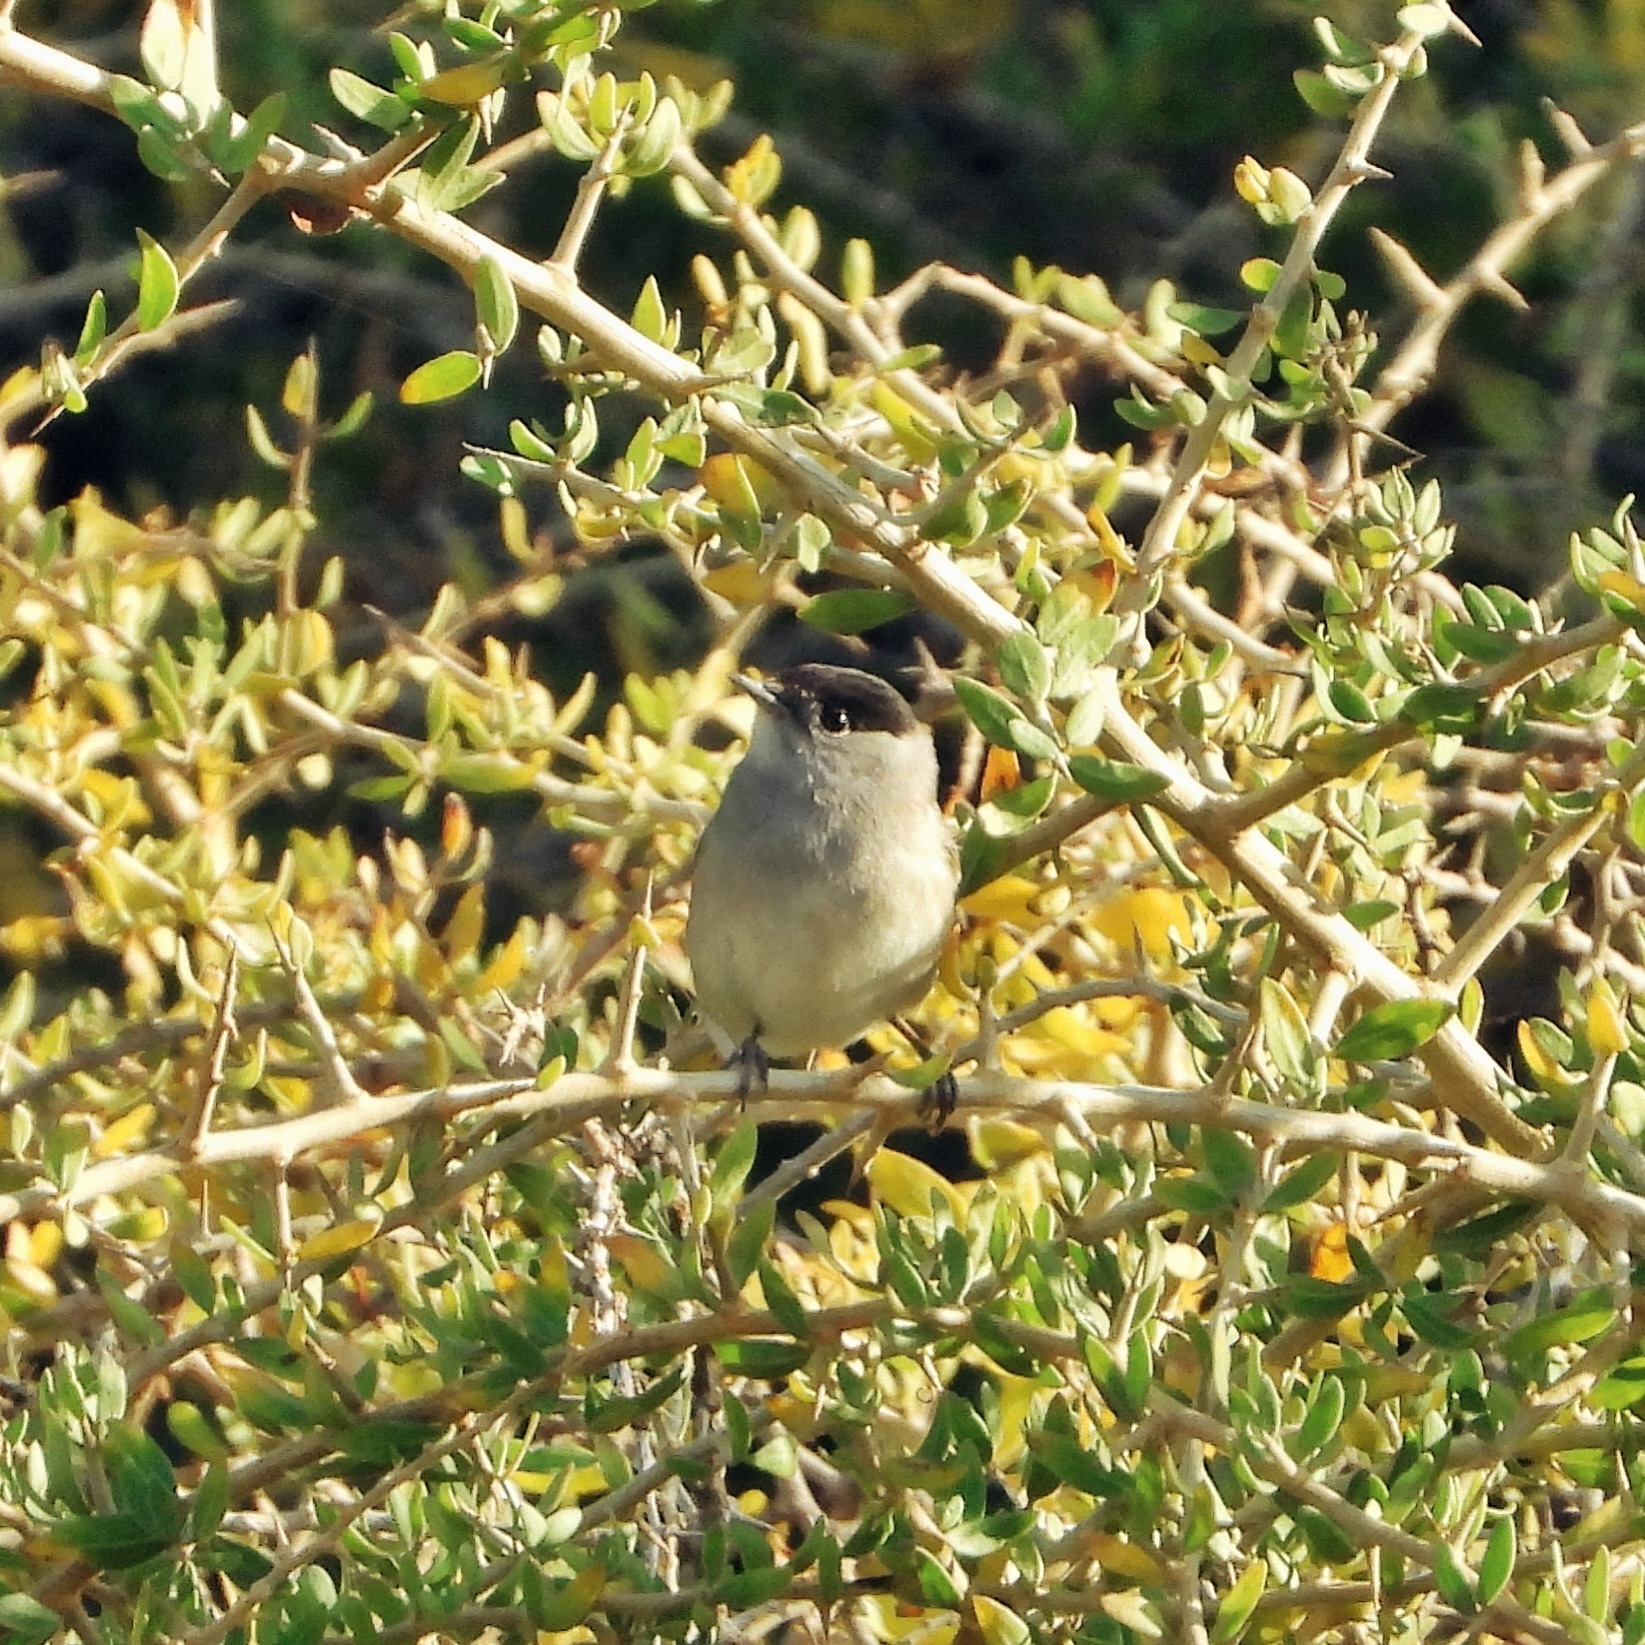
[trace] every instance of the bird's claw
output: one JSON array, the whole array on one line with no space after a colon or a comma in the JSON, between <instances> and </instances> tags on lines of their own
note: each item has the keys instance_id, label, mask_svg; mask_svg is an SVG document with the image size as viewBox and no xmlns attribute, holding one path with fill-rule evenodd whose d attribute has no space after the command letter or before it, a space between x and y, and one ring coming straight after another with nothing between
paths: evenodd
<instances>
[{"instance_id":1,"label":"bird's claw","mask_svg":"<svg viewBox=\"0 0 1645 1645\"><path fill-rule=\"evenodd\" d=\"M934 1135L942 1131L958 1105L959 1094L957 1081L952 1072L943 1072L920 1096L919 1111Z\"/></svg>"},{"instance_id":2,"label":"bird's claw","mask_svg":"<svg viewBox=\"0 0 1645 1645\"><path fill-rule=\"evenodd\" d=\"M751 1034L726 1059L726 1068L735 1068L737 1075L737 1093L740 1106L745 1107L751 1093L765 1095L769 1084L770 1059L756 1036Z\"/></svg>"}]
</instances>

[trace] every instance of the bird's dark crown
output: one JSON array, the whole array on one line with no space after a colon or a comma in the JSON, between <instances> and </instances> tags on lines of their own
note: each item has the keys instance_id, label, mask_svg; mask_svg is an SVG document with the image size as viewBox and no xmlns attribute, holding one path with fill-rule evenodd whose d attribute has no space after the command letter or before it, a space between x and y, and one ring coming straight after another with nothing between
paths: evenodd
<instances>
[{"instance_id":1,"label":"bird's dark crown","mask_svg":"<svg viewBox=\"0 0 1645 1645\"><path fill-rule=\"evenodd\" d=\"M825 735L841 735L851 732L884 732L899 736L916 730L919 723L907 701L885 680L859 670L814 662L790 668L765 682L779 704L799 724Z\"/></svg>"}]
</instances>

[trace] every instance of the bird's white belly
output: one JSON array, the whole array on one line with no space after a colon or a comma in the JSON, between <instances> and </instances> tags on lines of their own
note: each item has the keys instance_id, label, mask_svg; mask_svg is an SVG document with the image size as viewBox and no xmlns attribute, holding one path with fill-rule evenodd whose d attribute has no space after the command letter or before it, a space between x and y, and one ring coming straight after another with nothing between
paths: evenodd
<instances>
[{"instance_id":1,"label":"bird's white belly","mask_svg":"<svg viewBox=\"0 0 1645 1645\"><path fill-rule=\"evenodd\" d=\"M709 946L698 939L694 967L700 1003L706 1015L736 1043L755 1033L770 1054L783 1058L852 1041L878 1021L917 1002L929 985L947 931L952 900L952 877L939 858L926 884L902 885L894 908L841 884L805 884L805 875L771 879L754 873L736 885L733 908L699 911L717 916L701 923L717 937Z\"/></svg>"}]
</instances>

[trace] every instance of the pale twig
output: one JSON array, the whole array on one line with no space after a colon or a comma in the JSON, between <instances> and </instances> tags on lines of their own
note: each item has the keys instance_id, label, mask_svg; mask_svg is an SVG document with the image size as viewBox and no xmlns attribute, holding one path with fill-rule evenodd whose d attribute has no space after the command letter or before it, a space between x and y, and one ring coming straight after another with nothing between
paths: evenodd
<instances>
[{"instance_id":1,"label":"pale twig","mask_svg":"<svg viewBox=\"0 0 1645 1645\"><path fill-rule=\"evenodd\" d=\"M320 1090L320 1109L346 1104L356 1104L366 1098L343 1055L330 1019L322 1008L309 983L303 966L287 943L271 930L271 940L280 964L293 988L299 1015L307 1027L319 1054L320 1076L316 1083Z\"/></svg>"},{"instance_id":2,"label":"pale twig","mask_svg":"<svg viewBox=\"0 0 1645 1645\"><path fill-rule=\"evenodd\" d=\"M1327 177L1297 219L1291 245L1272 286L1252 312L1244 331L1223 366L1231 391L1218 390L1209 397L1203 417L1190 430L1174 466L1168 487L1145 533L1137 557L1137 578L1122 589L1118 609L1134 614L1140 612L1150 584L1175 553L1177 535L1193 503L1194 495L1228 417L1251 391L1251 375L1268 346L1293 295L1313 277L1317 247L1352 188L1379 171L1369 161L1369 152L1406 70L1425 43L1414 31L1378 54L1383 77L1361 100L1343 146Z\"/></svg>"},{"instance_id":3,"label":"pale twig","mask_svg":"<svg viewBox=\"0 0 1645 1645\"><path fill-rule=\"evenodd\" d=\"M802 1151L786 1160L743 1197L737 1208L737 1221L741 1221L766 1201L774 1202L799 1184L812 1178L828 1163L849 1150L872 1130L877 1116L871 1109L840 1121Z\"/></svg>"},{"instance_id":4,"label":"pale twig","mask_svg":"<svg viewBox=\"0 0 1645 1645\"><path fill-rule=\"evenodd\" d=\"M1191 987L1140 976L1093 980L1043 992L1023 1006L992 1020L991 1029L995 1038L1016 1032L1055 1010L1099 999L1149 998L1169 1007L1188 1003L1229 1027L1247 1022L1249 1013L1217 1002ZM956 1048L952 1057L957 1065L972 1060L987 1060L988 1036L980 1034Z\"/></svg>"},{"instance_id":5,"label":"pale twig","mask_svg":"<svg viewBox=\"0 0 1645 1645\"><path fill-rule=\"evenodd\" d=\"M4 788L70 836L85 854L101 849L111 862L171 907L180 907L186 901L184 891L122 846L104 846L98 828L60 796L20 771L15 765L0 763L0 790ZM203 923L204 928L227 949L235 945L236 932L219 916L211 915Z\"/></svg>"},{"instance_id":6,"label":"pale twig","mask_svg":"<svg viewBox=\"0 0 1645 1645\"><path fill-rule=\"evenodd\" d=\"M239 971L238 948L232 946L228 949L216 1015L208 1043L204 1066L193 1101L180 1129L175 1146L180 1159L188 1159L194 1155L201 1137L209 1131L214 1108L223 1083L227 1052L239 1033L234 1010Z\"/></svg>"},{"instance_id":7,"label":"pale twig","mask_svg":"<svg viewBox=\"0 0 1645 1645\"><path fill-rule=\"evenodd\" d=\"M293 1573L333 1553L367 1512L387 1502L403 1485L422 1478L442 1460L463 1449L489 1429L521 1409L534 1389L528 1383L487 1411L459 1418L451 1433L384 1474L372 1486L353 1499L333 1507L325 1527L276 1552L266 1573L243 1589L215 1619L190 1631L191 1645L218 1645L257 1613L260 1607L283 1589Z\"/></svg>"},{"instance_id":8,"label":"pale twig","mask_svg":"<svg viewBox=\"0 0 1645 1645\"><path fill-rule=\"evenodd\" d=\"M1454 996L1519 925L1521 919L1554 882L1564 874L1572 860L1609 819L1608 807L1597 803L1587 812L1562 821L1523 861L1494 900L1485 907L1436 966L1430 979L1434 987ZM1625 794L1640 777L1645 760L1636 754L1615 780L1619 790Z\"/></svg>"},{"instance_id":9,"label":"pale twig","mask_svg":"<svg viewBox=\"0 0 1645 1645\"><path fill-rule=\"evenodd\" d=\"M257 162L267 187L298 190L366 213L406 243L421 249L472 281L483 258L493 257L527 309L582 340L596 360L671 404L698 399L709 432L767 469L795 501L830 525L837 537L882 556L903 571L921 602L990 649L1023 625L957 566L948 555L923 542L912 524L890 518L848 483L803 453L784 430L751 425L735 403L718 395L713 377L649 338L583 291L561 271L535 262L447 213L425 211L398 180L371 181L369 155L360 167L316 157L291 142L271 136ZM88 63L13 30L0 30L0 70L25 86L111 111L109 77Z\"/></svg>"},{"instance_id":10,"label":"pale twig","mask_svg":"<svg viewBox=\"0 0 1645 1645\"><path fill-rule=\"evenodd\" d=\"M1030 327L1086 359L1105 365L1121 378L1141 384L1157 400L1167 400L1186 386L1183 379L1142 352L1135 343L1133 322L1123 317L1111 328L1099 327L1060 310L1021 298L982 276L941 266L920 272L918 294L929 284L976 301L1019 326Z\"/></svg>"},{"instance_id":11,"label":"pale twig","mask_svg":"<svg viewBox=\"0 0 1645 1645\"><path fill-rule=\"evenodd\" d=\"M458 1165L437 1178L433 1184L420 1186L417 1196L389 1213L376 1232L379 1241L405 1228L421 1229L431 1213L458 1201L473 1188L596 1112L586 1102L580 1110L564 1110L531 1120L498 1141L469 1151ZM240 1307L225 1308L139 1355L127 1367L132 1386L158 1375L187 1355L210 1344L227 1340L238 1330L242 1321L275 1304L289 1289L322 1272L336 1259L325 1256L295 1262L289 1273L245 1286ZM277 1469L270 1477L282 1477Z\"/></svg>"},{"instance_id":12,"label":"pale twig","mask_svg":"<svg viewBox=\"0 0 1645 1645\"><path fill-rule=\"evenodd\" d=\"M581 178L576 195L548 264L575 279L577 264L601 203L615 174L622 143L632 119L633 108L625 106L620 112L613 129L593 163Z\"/></svg>"},{"instance_id":13,"label":"pale twig","mask_svg":"<svg viewBox=\"0 0 1645 1645\"><path fill-rule=\"evenodd\" d=\"M209 221L173 259L180 292L208 261L217 255L232 230L262 196L265 184L255 168L247 172ZM144 332L139 311L136 307L105 340L96 357L78 373L81 387L89 387L114 369ZM43 422L50 422L62 408L54 406ZM0 30L0 50L6 37Z\"/></svg>"},{"instance_id":14,"label":"pale twig","mask_svg":"<svg viewBox=\"0 0 1645 1645\"><path fill-rule=\"evenodd\" d=\"M1407 251L1391 258L1394 271L1418 302L1418 318L1377 377L1373 401L1357 419L1364 429L1381 432L1427 383L1436 365L1440 345L1462 308L1475 296L1488 291L1505 296L1511 292L1504 273L1543 228L1571 210L1584 193L1612 171L1645 155L1645 123L1630 127L1604 146L1593 147L1575 133L1574 159L1551 180L1545 180L1542 160L1528 139L1523 149L1519 211L1496 228L1459 272L1441 288L1418 269ZM1324 482L1328 488L1337 488L1348 478L1344 456ZM1384 237L1378 244L1387 256L1391 243ZM1567 115L1565 130L1575 132Z\"/></svg>"},{"instance_id":15,"label":"pale twig","mask_svg":"<svg viewBox=\"0 0 1645 1645\"><path fill-rule=\"evenodd\" d=\"M1579 1110L1558 1161L1576 1169L1586 1170L1588 1157L1594 1143L1596 1130L1604 1114L1618 1060L1617 1053L1602 1056L1588 1075Z\"/></svg>"},{"instance_id":16,"label":"pale twig","mask_svg":"<svg viewBox=\"0 0 1645 1645\"><path fill-rule=\"evenodd\" d=\"M168 1052L205 1033L209 1026L193 1018L169 1018L132 1024L107 1041L83 1047L33 1068L0 1095L0 1114L20 1103L31 1103L54 1086L71 1081L76 1075L100 1068L111 1067L151 1052ZM287 1020L294 1010L288 1001L270 1001L237 1008L243 1026L261 1026ZM354 1010L360 1003L361 994L351 993L332 1000L330 1008L336 1011Z\"/></svg>"},{"instance_id":17,"label":"pale twig","mask_svg":"<svg viewBox=\"0 0 1645 1645\"><path fill-rule=\"evenodd\" d=\"M1465 1143L1459 1138L1348 1113L1303 1110L1200 1090L1017 1077L983 1070L960 1079L961 1109L968 1113L996 1113L1031 1123L1054 1124L1068 1111L1077 1111L1099 1133L1127 1124L1201 1125L1240 1132L1292 1155L1324 1149L1349 1150L1435 1172L1444 1180L1478 1191L1548 1203L1594 1224L1611 1220L1645 1246L1645 1197L1544 1163ZM567 1073L545 1092L526 1080L474 1082L385 1096L255 1126L216 1130L201 1138L196 1157L184 1163L170 1146L90 1163L67 1189L40 1187L0 1195L0 1220L31 1220L173 1175L182 1168L256 1160L295 1160L388 1126L472 1115L493 1128L529 1118L542 1121L529 1130L537 1145L578 1125L592 1115L618 1116L628 1104L686 1103L734 1114L738 1092L735 1072L687 1073L639 1068L617 1080L592 1072ZM886 1127L920 1125L919 1095L883 1076L842 1082L839 1074L773 1071L767 1096L750 1100L749 1112L766 1124L778 1118L828 1123L856 1109L869 1109ZM465 1160L463 1170L480 1172L484 1150Z\"/></svg>"},{"instance_id":18,"label":"pale twig","mask_svg":"<svg viewBox=\"0 0 1645 1645\"><path fill-rule=\"evenodd\" d=\"M700 825L707 814L701 804L648 794L642 802L618 790L571 782L541 770L505 749L486 749L485 754L501 768L517 772L521 787L533 789L547 806L566 806L592 821L629 822L640 828L661 821L683 821ZM399 770L420 766L431 779L437 774L427 743L343 718L294 688L286 687L276 699L295 714L330 735L335 741L373 750ZM615 761L610 769L627 775Z\"/></svg>"},{"instance_id":19,"label":"pale twig","mask_svg":"<svg viewBox=\"0 0 1645 1645\"><path fill-rule=\"evenodd\" d=\"M195 308L177 311L153 329L135 333L126 339L116 358L98 361L97 380L106 379L122 366L148 354L166 350L181 340L234 317L244 306L239 299L225 299L202 304ZM46 407L50 403L37 374L32 383L8 396L4 409L4 424L9 426Z\"/></svg>"},{"instance_id":20,"label":"pale twig","mask_svg":"<svg viewBox=\"0 0 1645 1645\"><path fill-rule=\"evenodd\" d=\"M639 911L629 924L629 954L618 996L616 1018L608 1052L602 1066L602 1072L619 1079L637 1066L633 1051L644 979L647 953L643 929L648 928L652 915L654 874L648 874L642 893Z\"/></svg>"},{"instance_id":21,"label":"pale twig","mask_svg":"<svg viewBox=\"0 0 1645 1645\"><path fill-rule=\"evenodd\" d=\"M723 216L764 267L774 286L793 295L841 337L863 361L877 367L891 358L898 347L874 331L863 311L845 301L793 260L759 212L728 189L688 146L678 145L670 167L690 184L714 211ZM903 369L886 374L899 393L941 427L953 429L960 427L954 404L914 371Z\"/></svg>"}]
</instances>

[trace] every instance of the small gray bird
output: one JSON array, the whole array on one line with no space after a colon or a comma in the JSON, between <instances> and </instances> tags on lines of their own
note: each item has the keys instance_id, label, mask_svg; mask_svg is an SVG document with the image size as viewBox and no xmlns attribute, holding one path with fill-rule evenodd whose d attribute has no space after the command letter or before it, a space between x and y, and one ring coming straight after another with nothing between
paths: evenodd
<instances>
[{"instance_id":1,"label":"small gray bird","mask_svg":"<svg viewBox=\"0 0 1645 1645\"><path fill-rule=\"evenodd\" d=\"M959 875L955 844L937 800L937 763L930 733L895 689L875 676L850 668L807 663L763 681L735 676L759 707L751 741L699 843L685 940L701 1012L733 1047L743 1095L765 1085L769 1056L790 1057L847 1043L920 1000L929 986L952 920ZM951 1086L937 1101L952 1106Z\"/></svg>"}]
</instances>

